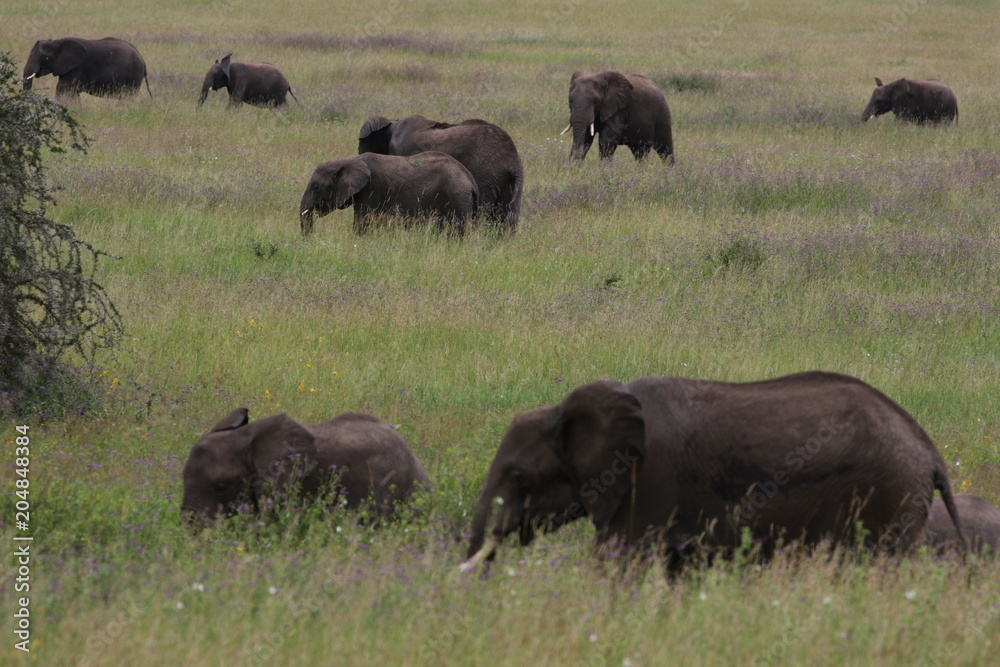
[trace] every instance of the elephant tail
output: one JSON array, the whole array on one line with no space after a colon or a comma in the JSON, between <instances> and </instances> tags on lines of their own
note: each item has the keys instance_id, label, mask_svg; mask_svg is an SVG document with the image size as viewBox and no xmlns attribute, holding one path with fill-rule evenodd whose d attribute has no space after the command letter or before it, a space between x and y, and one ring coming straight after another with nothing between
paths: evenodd
<instances>
[{"instance_id":1,"label":"elephant tail","mask_svg":"<svg viewBox=\"0 0 1000 667\"><path fill-rule=\"evenodd\" d=\"M149 86L148 79L148 73L144 66L144 79L148 93L151 100L153 97Z\"/></svg>"},{"instance_id":2,"label":"elephant tail","mask_svg":"<svg viewBox=\"0 0 1000 667\"><path fill-rule=\"evenodd\" d=\"M946 472L939 468L934 471L934 486L940 493L944 504L955 527L958 540L965 554L969 554L969 543L964 533L960 523L956 506Z\"/></svg>"},{"instance_id":3,"label":"elephant tail","mask_svg":"<svg viewBox=\"0 0 1000 667\"><path fill-rule=\"evenodd\" d=\"M295 95L292 91L291 87L289 85L288 92L297 103L301 106L303 106L302 104Z\"/></svg>"},{"instance_id":4,"label":"elephant tail","mask_svg":"<svg viewBox=\"0 0 1000 667\"><path fill-rule=\"evenodd\" d=\"M478 216L479 210L479 194L478 187L474 187L471 192L472 198L472 217L474 218Z\"/></svg>"}]
</instances>

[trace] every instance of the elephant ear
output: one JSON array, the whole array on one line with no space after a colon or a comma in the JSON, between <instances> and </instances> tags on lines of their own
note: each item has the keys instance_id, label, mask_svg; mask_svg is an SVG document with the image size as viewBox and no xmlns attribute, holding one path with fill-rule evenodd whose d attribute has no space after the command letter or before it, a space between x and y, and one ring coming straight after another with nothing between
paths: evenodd
<instances>
[{"instance_id":1,"label":"elephant ear","mask_svg":"<svg viewBox=\"0 0 1000 667\"><path fill-rule=\"evenodd\" d=\"M392 137L392 128L393 122L383 116L373 116L366 121L359 132L359 155L368 152L383 154L388 154Z\"/></svg>"},{"instance_id":2,"label":"elephant ear","mask_svg":"<svg viewBox=\"0 0 1000 667\"><path fill-rule=\"evenodd\" d=\"M878 77L875 78L876 85L877 87L881 87L884 85L883 84L882 80Z\"/></svg>"},{"instance_id":3,"label":"elephant ear","mask_svg":"<svg viewBox=\"0 0 1000 667\"><path fill-rule=\"evenodd\" d=\"M287 414L283 413L255 421L252 426L254 430L249 450L249 455L256 485L259 491L263 490L262 485L270 482L279 486L293 479L295 474L301 474L305 467L315 464L317 453L315 438L306 428L292 419Z\"/></svg>"},{"instance_id":4,"label":"elephant ear","mask_svg":"<svg viewBox=\"0 0 1000 667\"><path fill-rule=\"evenodd\" d=\"M246 425L249 421L247 408L238 408L233 410L224 418L213 427L212 432L216 432L236 429Z\"/></svg>"},{"instance_id":5,"label":"elephant ear","mask_svg":"<svg viewBox=\"0 0 1000 667\"><path fill-rule=\"evenodd\" d=\"M233 54L229 53L222 59L220 63L222 71L227 80L231 79L230 78L231 58Z\"/></svg>"},{"instance_id":6,"label":"elephant ear","mask_svg":"<svg viewBox=\"0 0 1000 667\"><path fill-rule=\"evenodd\" d=\"M645 456L645 422L640 401L623 384L610 381L601 381L585 385L572 392L561 404L559 420L564 437L568 459L581 485L581 500L597 529L603 530L613 518L632 487L633 475Z\"/></svg>"},{"instance_id":7,"label":"elephant ear","mask_svg":"<svg viewBox=\"0 0 1000 667\"><path fill-rule=\"evenodd\" d=\"M603 123L607 123L609 119L623 111L627 113L631 101L633 86L624 75L616 72L610 72L607 77L604 95L598 106L598 118ZM623 122L627 123L626 117Z\"/></svg>"},{"instance_id":8,"label":"elephant ear","mask_svg":"<svg viewBox=\"0 0 1000 667\"><path fill-rule=\"evenodd\" d=\"M369 137L372 133L379 132L392 125L392 121L382 116L375 116L368 119L361 128L359 135L359 139L364 139Z\"/></svg>"},{"instance_id":9,"label":"elephant ear","mask_svg":"<svg viewBox=\"0 0 1000 667\"><path fill-rule=\"evenodd\" d=\"M579 77L582 76L582 72L578 71L575 71L572 75L570 85L572 86Z\"/></svg>"},{"instance_id":10,"label":"elephant ear","mask_svg":"<svg viewBox=\"0 0 1000 667\"><path fill-rule=\"evenodd\" d=\"M371 171L363 159L355 158L342 167L336 177L334 191L334 206L338 209L343 209L350 205L353 199L363 188L367 186L371 178Z\"/></svg>"},{"instance_id":11,"label":"elephant ear","mask_svg":"<svg viewBox=\"0 0 1000 667\"><path fill-rule=\"evenodd\" d=\"M87 53L85 46L75 41L64 41L61 45L58 53L53 61L51 69L53 74L57 76L61 76L81 66L85 61Z\"/></svg>"}]
</instances>

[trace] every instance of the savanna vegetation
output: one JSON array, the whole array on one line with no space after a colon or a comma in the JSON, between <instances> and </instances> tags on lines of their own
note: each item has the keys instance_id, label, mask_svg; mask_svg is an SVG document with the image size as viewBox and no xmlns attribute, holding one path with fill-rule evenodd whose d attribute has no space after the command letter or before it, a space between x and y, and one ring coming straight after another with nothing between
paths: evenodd
<instances>
[{"instance_id":1,"label":"savanna vegetation","mask_svg":"<svg viewBox=\"0 0 1000 667\"><path fill-rule=\"evenodd\" d=\"M881 556L836 562L794 553L766 567L739 559L667 581L657 569L626 573L591 556L592 528L580 521L521 549L510 543L487 576L459 574L473 503L500 436L517 412L557 401L582 382L657 374L745 381L813 368L856 375L894 398L924 426L950 465L952 486L1000 503L1000 134L996 2L803 3L786 0L681 3L629 0L602 6L589 0L377 1L362 15L356 3L227 1L142 3L7 1L0 10L0 46L20 64L39 37L116 35L135 44L146 59L152 93L121 100L83 96L69 107L91 141L88 151L45 156L56 203L47 214L102 251L100 281L121 316L126 336L67 397L86 397L4 422L0 538L15 545L16 425L27 425L30 442L30 654L15 649L16 560L8 555L3 581L3 664L86 665L466 665L990 664L1000 642L1000 565L964 566L923 552L900 560ZM315 508L289 509L270 523L240 517L193 537L179 517L180 471L190 445L231 409L243 405L256 417L286 411L302 423L361 409L395 425L427 467L436 488L411 517L377 530ZM480 117L506 128L519 147L527 175L520 228L511 239L476 230L463 239L393 225L361 237L353 234L349 209L320 219L311 238L300 238L296 204L315 164L356 153L358 129L371 114L399 118L416 113L441 121ZM607 69L648 74L666 91L673 115L677 164L637 163L623 150L609 163L569 163L567 91L571 74ZM939 77L958 93L958 124L925 128L884 118L858 122L876 78ZM299 100L280 112L248 107L229 112L222 92L196 103L208 66L231 51L238 60L272 62L286 74ZM37 79L33 92L52 97L56 79Z\"/></svg>"}]
</instances>

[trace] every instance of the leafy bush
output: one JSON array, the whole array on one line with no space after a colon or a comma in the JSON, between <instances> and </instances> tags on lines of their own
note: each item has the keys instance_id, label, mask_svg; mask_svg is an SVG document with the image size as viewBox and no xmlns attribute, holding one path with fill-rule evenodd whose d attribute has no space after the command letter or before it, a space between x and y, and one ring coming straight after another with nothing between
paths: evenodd
<instances>
[{"instance_id":1,"label":"leafy bush","mask_svg":"<svg viewBox=\"0 0 1000 667\"><path fill-rule=\"evenodd\" d=\"M98 349L114 346L123 331L119 313L95 278L100 251L76 237L72 228L46 218L46 206L55 203L45 179L43 152L64 153L64 141L74 150L86 151L87 138L65 107L32 93L18 91L16 70L8 54L0 55L0 359L0 411L25 414L35 410L55 411L80 404L80 392L74 389L78 379L59 361L67 350L74 349L89 363Z\"/></svg>"}]
</instances>

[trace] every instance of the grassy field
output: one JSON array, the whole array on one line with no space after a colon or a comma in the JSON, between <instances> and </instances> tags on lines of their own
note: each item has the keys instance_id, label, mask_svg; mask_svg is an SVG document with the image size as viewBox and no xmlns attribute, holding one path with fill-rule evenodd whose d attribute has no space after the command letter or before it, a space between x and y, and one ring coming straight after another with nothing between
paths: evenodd
<instances>
[{"instance_id":1,"label":"grassy field","mask_svg":"<svg viewBox=\"0 0 1000 667\"><path fill-rule=\"evenodd\" d=\"M36 38L122 36L145 56L152 92L122 101L83 96L72 108L94 141L90 152L49 161L59 203L51 215L115 258L104 263L103 283L124 317L128 337L94 376L103 401L81 414L31 417L31 653L14 649L15 561L9 557L1 585L5 631L0 663L14 665L498 665L992 664L1000 645L1000 564L968 569L924 555L843 565L794 556L765 567L736 562L666 581L656 572L626 576L589 554L594 530L580 521L523 549L508 545L488 577L459 576L473 504L500 437L516 413L560 400L571 387L597 379L663 374L744 382L812 368L852 374L879 388L908 409L932 436L952 470L952 485L1000 504L1000 178L999 5L985 0L885 4L848 0L812 6L790 0L662 2L384 0L360 17L354 3L173 0L139 7L103 0L42 3L6 0L0 10L0 46L22 64ZM180 471L190 446L230 409L247 405L253 418L285 411L303 423L361 409L397 425L436 483L419 516L378 531L356 526L348 516L294 515L278 526L234 522L192 538L179 520ZM371 114L399 118L415 113L449 122L478 116L503 126L518 145L526 170L523 214L517 235L503 240L477 230L461 241L418 228L354 235L349 210L320 218L312 238L299 238L297 202L315 164L356 153L358 129ZM567 89L573 71L645 72L665 89L673 113L677 164L635 163L625 149L609 164L569 164ZM878 77L940 77L959 95L960 122L926 129L883 118L857 122ZM195 103L211 62L231 51L236 60L273 62L286 74L299 101L283 111L225 108L224 92ZM4 445L0 539L14 545L14 419L0 425ZM37 80L35 91L52 97L56 80Z\"/></svg>"}]
</instances>

